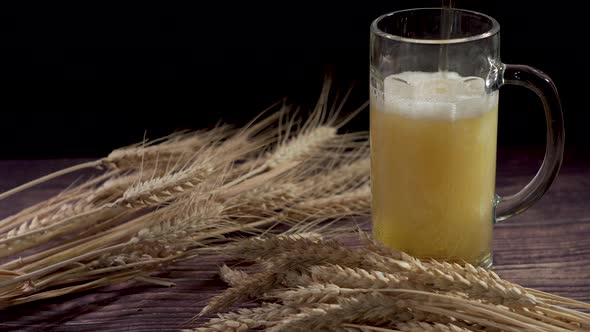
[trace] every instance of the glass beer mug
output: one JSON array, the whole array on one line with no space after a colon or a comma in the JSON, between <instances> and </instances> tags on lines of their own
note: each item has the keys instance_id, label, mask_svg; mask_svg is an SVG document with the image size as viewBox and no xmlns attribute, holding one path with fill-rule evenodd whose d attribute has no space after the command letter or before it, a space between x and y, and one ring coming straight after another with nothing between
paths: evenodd
<instances>
[{"instance_id":1,"label":"glass beer mug","mask_svg":"<svg viewBox=\"0 0 590 332\"><path fill-rule=\"evenodd\" d=\"M564 141L563 117L557 91L551 79L541 72L528 66L503 64L500 60L500 28L498 22L489 16L471 11L455 9L428 8L404 10L384 15L376 19L371 25L371 116L371 154L373 235L386 245L419 257L469 263L489 268L492 263L492 238L493 224L526 210L543 195L557 175L562 160ZM543 101L547 126L547 144L544 162L533 180L518 193L507 197L499 197L495 193L498 91L503 84L521 85L533 90Z\"/></svg>"}]
</instances>

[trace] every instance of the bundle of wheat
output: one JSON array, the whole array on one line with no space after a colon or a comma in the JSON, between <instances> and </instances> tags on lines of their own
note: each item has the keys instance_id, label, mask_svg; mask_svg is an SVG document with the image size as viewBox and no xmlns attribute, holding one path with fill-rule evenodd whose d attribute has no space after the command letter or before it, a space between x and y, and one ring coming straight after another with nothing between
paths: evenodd
<instances>
[{"instance_id":1,"label":"bundle of wheat","mask_svg":"<svg viewBox=\"0 0 590 332\"><path fill-rule=\"evenodd\" d=\"M368 184L369 178L368 146L366 133L339 133L340 128L350 119L337 116L348 96L329 98L329 81L324 88L316 107L308 117L297 117L292 107L279 102L271 107L266 118L256 119L243 128L238 129L222 126L206 131L177 133L158 140L115 150L105 158L75 166L38 179L0 195L1 199L60 175L86 168L100 168L102 174L0 221L0 307L43 299L132 279L159 282L144 276L173 262L214 251L235 233L242 237L274 230L277 224L286 225L280 230L296 234L310 229L334 232L339 228L319 226L349 215L367 215L370 210Z\"/></svg>"},{"instance_id":2,"label":"bundle of wheat","mask_svg":"<svg viewBox=\"0 0 590 332\"><path fill-rule=\"evenodd\" d=\"M563 306L590 309L588 304L522 287L504 280L491 271L471 266L419 260L408 255L382 246L365 237L367 245L359 248L348 248L333 240L324 240L318 233L265 237L256 237L240 241L226 247L227 256L256 263L244 270L221 267L221 278L232 286L211 300L198 316L226 308L246 299L262 300L258 307L241 308L229 313L220 313L202 326L191 331L202 332L225 331L246 331L252 329L272 331L584 331L590 330L590 315Z\"/></svg>"}]
</instances>

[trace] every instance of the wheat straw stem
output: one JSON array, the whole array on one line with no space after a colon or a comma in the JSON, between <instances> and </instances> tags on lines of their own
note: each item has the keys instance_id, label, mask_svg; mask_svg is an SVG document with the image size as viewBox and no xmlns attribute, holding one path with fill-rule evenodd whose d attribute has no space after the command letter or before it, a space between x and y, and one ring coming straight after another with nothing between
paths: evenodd
<instances>
[{"instance_id":1,"label":"wheat straw stem","mask_svg":"<svg viewBox=\"0 0 590 332\"><path fill-rule=\"evenodd\" d=\"M43 285L47 287L52 287L64 284L68 284L74 282L79 282L86 281L93 278L98 275L129 270L137 271L142 273L146 273L165 263L171 262L177 259L181 255L177 255L164 258L153 258L149 260L125 264L126 265L114 266L91 270L81 273L77 273L78 269L87 270L91 264L84 264L84 266L75 268L58 274L59 278L54 278L54 274L45 279L41 279L40 281L35 281L35 286ZM72 275L72 276L66 279L67 275ZM59 281L56 283L51 283L55 280Z\"/></svg>"},{"instance_id":2,"label":"wheat straw stem","mask_svg":"<svg viewBox=\"0 0 590 332\"><path fill-rule=\"evenodd\" d=\"M590 315L575 311L571 309L560 307L555 307L549 308L541 305L536 307L534 309L549 315L552 315L557 317L562 316L560 317L566 318L573 322L579 321L586 325L590 325Z\"/></svg>"},{"instance_id":3,"label":"wheat straw stem","mask_svg":"<svg viewBox=\"0 0 590 332\"><path fill-rule=\"evenodd\" d=\"M48 268L58 264L64 260L67 260L73 257L77 257L80 252L85 252L91 254L95 252L92 250L100 250L106 246L117 244L117 242L125 239L126 242L131 237L127 232L123 230L116 231L96 236L87 241L80 241L80 244L74 247L69 248L66 250L58 252L53 255L47 257L29 264L18 271L31 272L43 268Z\"/></svg>"},{"instance_id":4,"label":"wheat straw stem","mask_svg":"<svg viewBox=\"0 0 590 332\"><path fill-rule=\"evenodd\" d=\"M316 195L320 197L338 193L345 193L350 189L355 189L364 183L370 181L370 159L365 157L339 167L335 169L328 166L329 171L320 173L306 180L301 184L317 190L310 190L311 194L315 196Z\"/></svg>"},{"instance_id":5,"label":"wheat straw stem","mask_svg":"<svg viewBox=\"0 0 590 332\"><path fill-rule=\"evenodd\" d=\"M119 225L129 220L129 217L136 215L138 211L134 209L129 209L121 212L115 216L98 221L93 225L86 228L70 240L71 241L77 240L83 238L93 238L97 234L101 234L117 225Z\"/></svg>"},{"instance_id":6,"label":"wheat straw stem","mask_svg":"<svg viewBox=\"0 0 590 332\"><path fill-rule=\"evenodd\" d=\"M590 309L590 304L579 301L572 299L567 298L553 294L534 289L528 288L524 288L529 292L534 295L542 299L544 302L549 303L554 302L551 304L558 304L574 306L579 308Z\"/></svg>"},{"instance_id":7,"label":"wheat straw stem","mask_svg":"<svg viewBox=\"0 0 590 332\"><path fill-rule=\"evenodd\" d=\"M512 312L511 311L498 309L497 307L463 299L461 298L443 294L438 294L415 290L401 289L357 289L361 291L390 292L397 293L402 293L420 295L426 296L431 298L435 298L447 301L454 305L452 306L461 305L469 310L473 310L477 309L478 312L488 316L499 315L503 318L510 321L514 324L520 324L522 320L532 324L537 324L549 329L552 331L563 331L563 329L558 328Z\"/></svg>"},{"instance_id":8,"label":"wheat straw stem","mask_svg":"<svg viewBox=\"0 0 590 332\"><path fill-rule=\"evenodd\" d=\"M101 247L114 244L118 241L125 240L126 241L141 229L145 227L144 223L154 222L153 220L160 221L158 220L177 206L172 205L165 208L160 209L154 212L140 216L124 224L122 224L102 233L92 237L90 241L81 241L80 245L68 249L47 257L31 264L26 267L29 271L41 267L45 267L56 261L59 262L65 259L75 256L80 252L89 252Z\"/></svg>"},{"instance_id":9,"label":"wheat straw stem","mask_svg":"<svg viewBox=\"0 0 590 332\"><path fill-rule=\"evenodd\" d=\"M139 276L134 278L134 280L141 282L142 282L159 286L166 287L171 287L176 286L176 283L167 281L166 280L162 280L159 278L151 277Z\"/></svg>"},{"instance_id":10,"label":"wheat straw stem","mask_svg":"<svg viewBox=\"0 0 590 332\"><path fill-rule=\"evenodd\" d=\"M66 250L93 239L95 239L101 236L101 234L96 234L92 236L87 238L81 238L72 242L68 242L53 248L47 249L25 257L20 257L4 264L0 266L0 269L5 269L10 270L19 268L24 269L26 265L27 265L58 253L63 252Z\"/></svg>"},{"instance_id":11,"label":"wheat straw stem","mask_svg":"<svg viewBox=\"0 0 590 332\"><path fill-rule=\"evenodd\" d=\"M363 295L360 294L354 297L338 298L338 304L317 303L312 306L308 306L302 307L302 313L288 317L268 330L275 331L303 331L326 330L338 326L340 323L356 321L376 321L385 323L391 321L404 321L412 319L432 319L443 320L445 317L433 317L429 314L422 311L408 309L408 301L401 300L380 294L375 293Z\"/></svg>"},{"instance_id":12,"label":"wheat straw stem","mask_svg":"<svg viewBox=\"0 0 590 332\"><path fill-rule=\"evenodd\" d=\"M125 265L114 266L93 270L89 270L84 273L75 274L71 276L67 279L62 278L59 282L51 284L52 287L63 284L68 284L74 282L80 282L94 279L98 275L107 274L126 270L130 270L137 271L142 273L146 273L153 269L153 267L160 264L164 262L172 261L177 256L175 256L162 259L158 258L139 262L125 264ZM87 270L91 264L87 264L85 267ZM71 273L64 272L64 277Z\"/></svg>"},{"instance_id":13,"label":"wheat straw stem","mask_svg":"<svg viewBox=\"0 0 590 332\"><path fill-rule=\"evenodd\" d=\"M339 325L342 327L349 328L363 332L366 332L373 331L378 332L401 332L403 331L384 328L372 326L348 323L343 323Z\"/></svg>"},{"instance_id":14,"label":"wheat straw stem","mask_svg":"<svg viewBox=\"0 0 590 332\"><path fill-rule=\"evenodd\" d=\"M120 274L104 277L84 284L67 287L34 294L29 296L11 300L9 301L4 301L0 300L0 307L4 306L16 305L58 296L105 286L127 280L141 272L136 271L128 271Z\"/></svg>"},{"instance_id":15,"label":"wheat straw stem","mask_svg":"<svg viewBox=\"0 0 590 332\"><path fill-rule=\"evenodd\" d=\"M287 171L293 168L298 163L291 162L289 163L285 163L267 172L257 175L256 176L243 181L236 185L224 185L213 192L223 199L227 199L250 189L258 187L261 183L265 183Z\"/></svg>"},{"instance_id":16,"label":"wheat straw stem","mask_svg":"<svg viewBox=\"0 0 590 332\"><path fill-rule=\"evenodd\" d=\"M429 306L411 306L426 312L438 313L429 309L441 309L440 306L445 306L444 303L449 303L448 306L454 309L458 307L484 315L484 317L495 317L507 323L524 328L538 327L537 330L542 331L541 327L552 331L568 331L507 310L502 310L490 305L483 304L458 297L408 289L372 289L350 288L342 288L335 285L325 285L319 285L305 288L295 291L288 291L277 295L285 301L297 303L312 303L330 301L341 296L348 296L358 293L369 293L373 292L384 293L399 293L426 296L430 298L444 300L439 304L426 302ZM470 319L449 314L449 316L476 322L481 323L476 316L470 315ZM439 305L434 308L433 305Z\"/></svg>"},{"instance_id":17,"label":"wheat straw stem","mask_svg":"<svg viewBox=\"0 0 590 332\"><path fill-rule=\"evenodd\" d=\"M65 260L61 262L50 266L15 278L9 281L0 282L0 288L15 284L21 282L26 281L46 275L68 265L73 264L79 261L94 257L102 254L108 252L120 249L136 243L139 241L137 238L133 238L127 242L115 245L98 250Z\"/></svg>"},{"instance_id":18,"label":"wheat straw stem","mask_svg":"<svg viewBox=\"0 0 590 332\"><path fill-rule=\"evenodd\" d=\"M294 218L299 219L310 217L322 216L326 217L333 216L342 216L364 214L370 212L370 187L367 185L350 192L323 198L309 200L298 204L288 209L287 215Z\"/></svg>"},{"instance_id":19,"label":"wheat straw stem","mask_svg":"<svg viewBox=\"0 0 590 332\"><path fill-rule=\"evenodd\" d=\"M67 174L84 169L90 168L97 167L101 165L101 160L92 161L72 166L52 173L26 183L5 192L0 194L0 200L4 199L17 193L42 183L61 176Z\"/></svg>"},{"instance_id":20,"label":"wheat straw stem","mask_svg":"<svg viewBox=\"0 0 590 332\"><path fill-rule=\"evenodd\" d=\"M251 178L259 175L267 170L268 168L263 165L265 164L263 164L258 167L257 167L238 177L225 184L224 187L230 187L235 186L241 183L246 181Z\"/></svg>"},{"instance_id":21,"label":"wheat straw stem","mask_svg":"<svg viewBox=\"0 0 590 332\"><path fill-rule=\"evenodd\" d=\"M526 316L557 326L567 329L571 329L576 327L573 325L561 320L550 317L546 315L537 313L532 311L521 309L515 309L515 313L516 312L524 316ZM566 316L562 314L562 318L566 318Z\"/></svg>"},{"instance_id":22,"label":"wheat straw stem","mask_svg":"<svg viewBox=\"0 0 590 332\"><path fill-rule=\"evenodd\" d=\"M543 332L547 330L539 328L539 327L521 323L517 320L512 320L516 326L506 324L491 320L486 318L478 317L460 312L455 309L451 310L446 309L420 305L416 305L415 308L419 310L427 311L433 313L453 317L467 321L476 323L480 324L484 326L489 326L493 327L509 332L522 332L524 327L527 331L536 331ZM487 317L496 317L493 315L491 316L484 316ZM554 330L548 330L550 331L556 331Z\"/></svg>"},{"instance_id":23,"label":"wheat straw stem","mask_svg":"<svg viewBox=\"0 0 590 332\"><path fill-rule=\"evenodd\" d=\"M51 274L49 277L38 281L37 279L34 283L35 287L35 291L41 290L42 289L46 287L46 285L52 284L54 281L58 280L63 282L67 282L69 281L63 279L68 275L73 274L83 271L87 269L87 266L83 265L82 265L69 270L67 270L59 273L55 273Z\"/></svg>"}]
</instances>

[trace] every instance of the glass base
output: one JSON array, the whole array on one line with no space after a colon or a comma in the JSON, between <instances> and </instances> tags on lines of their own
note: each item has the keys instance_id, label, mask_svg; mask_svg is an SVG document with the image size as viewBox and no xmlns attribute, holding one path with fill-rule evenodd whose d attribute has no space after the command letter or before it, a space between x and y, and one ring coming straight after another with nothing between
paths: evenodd
<instances>
[{"instance_id":1,"label":"glass base","mask_svg":"<svg viewBox=\"0 0 590 332\"><path fill-rule=\"evenodd\" d=\"M485 269L493 269L493 256L494 255L490 254L485 257L481 261L477 266Z\"/></svg>"},{"instance_id":2,"label":"glass base","mask_svg":"<svg viewBox=\"0 0 590 332\"><path fill-rule=\"evenodd\" d=\"M479 267L485 269L493 269L493 255L490 253L474 262L468 262L476 267ZM445 257L434 257L414 256L419 259L427 261L427 260L432 259L442 262L455 263L464 266L466 263L466 261L461 259Z\"/></svg>"}]
</instances>

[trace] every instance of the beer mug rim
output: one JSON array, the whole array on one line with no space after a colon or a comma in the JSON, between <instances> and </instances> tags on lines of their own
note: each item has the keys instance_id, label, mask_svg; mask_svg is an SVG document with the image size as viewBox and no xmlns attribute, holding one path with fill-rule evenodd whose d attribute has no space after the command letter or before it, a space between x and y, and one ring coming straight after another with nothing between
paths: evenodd
<instances>
[{"instance_id":1,"label":"beer mug rim","mask_svg":"<svg viewBox=\"0 0 590 332\"><path fill-rule=\"evenodd\" d=\"M474 11L453 8L451 9L444 8L431 7L427 8L415 8L396 11L384 14L375 19L371 25L371 33L382 38L401 42L419 44L452 44L465 43L488 38L498 33L500 29L499 23L492 17L488 15ZM485 27L477 30L470 31L469 35L456 38L443 39L442 36L425 38L414 38L400 35L402 34L383 31L382 25L387 21L401 18L407 18L412 15L424 15L441 16L441 10L448 10L455 14L466 16L471 18L478 19L484 23Z\"/></svg>"}]
</instances>

